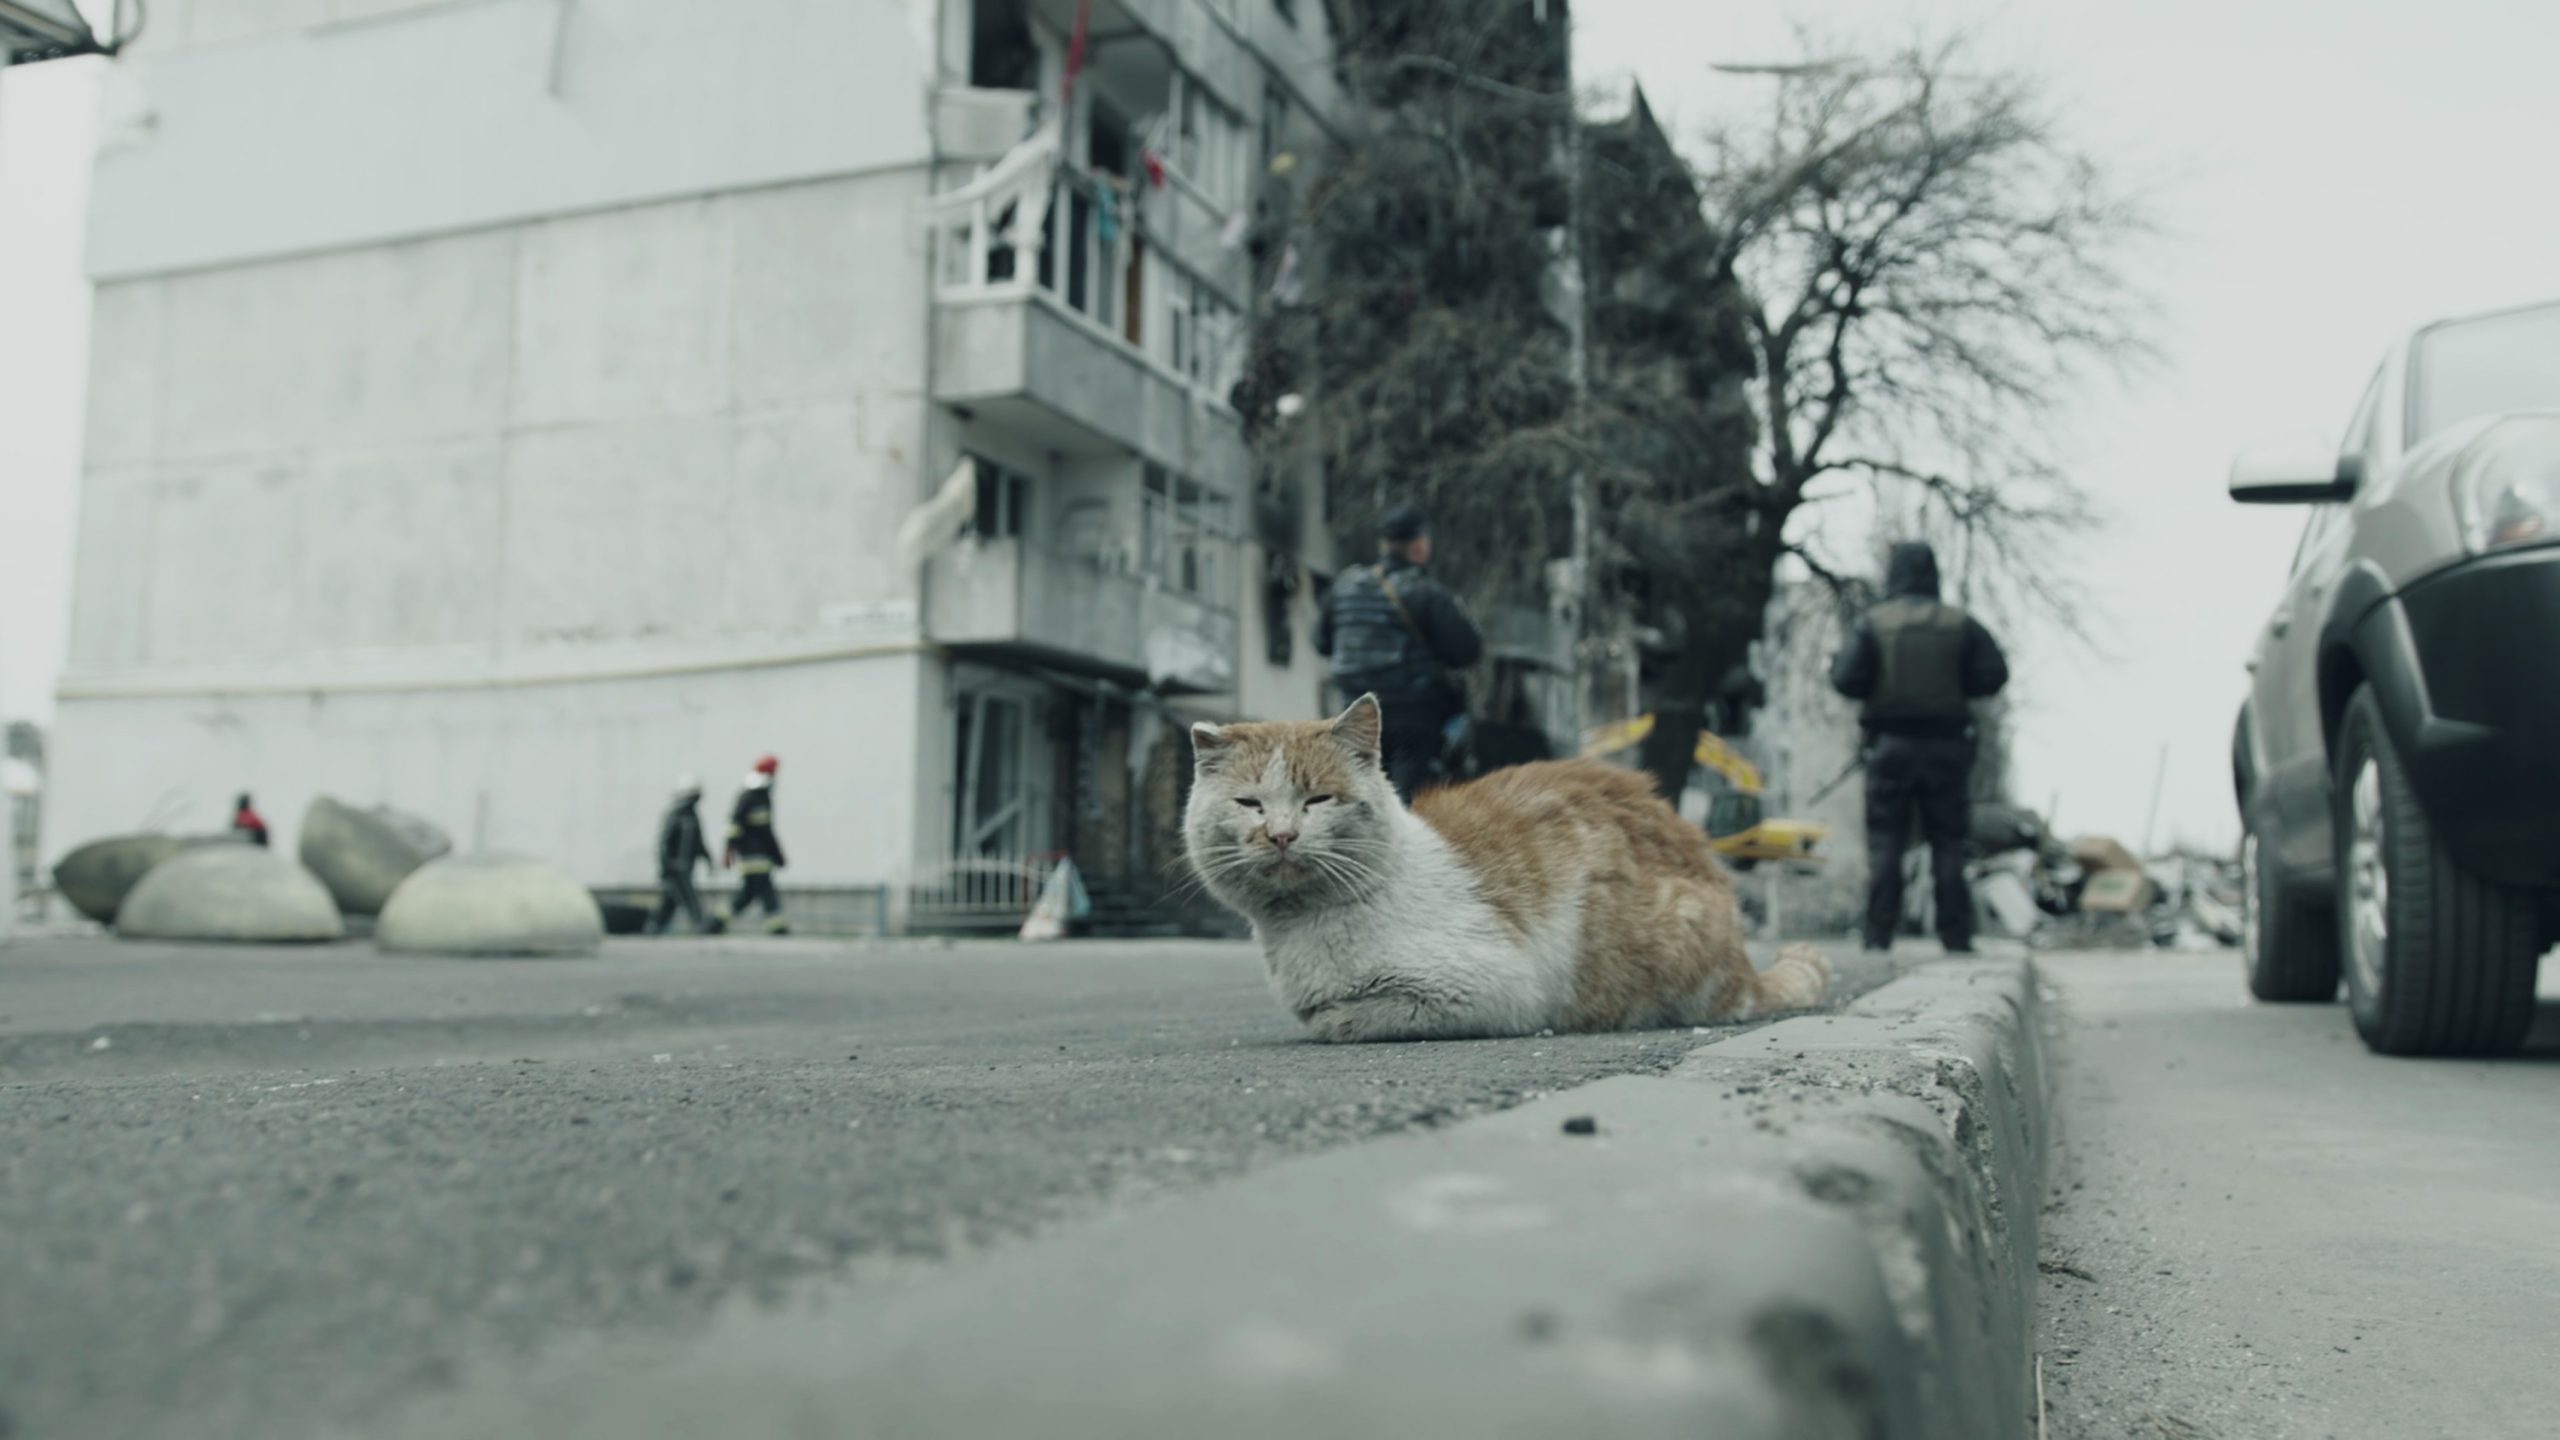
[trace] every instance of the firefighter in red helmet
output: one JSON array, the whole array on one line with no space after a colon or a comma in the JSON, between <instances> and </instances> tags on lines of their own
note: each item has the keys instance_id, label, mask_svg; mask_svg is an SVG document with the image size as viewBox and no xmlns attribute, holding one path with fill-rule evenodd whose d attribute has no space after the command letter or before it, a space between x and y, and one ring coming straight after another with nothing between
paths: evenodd
<instances>
[{"instance_id":1,"label":"firefighter in red helmet","mask_svg":"<svg viewBox=\"0 0 2560 1440\"><path fill-rule=\"evenodd\" d=\"M767 911L766 930L773 934L789 933L773 873L787 865L774 825L773 791L779 760L768 754L756 762L734 804L726 841L726 858L739 872L742 883L724 918L741 919L754 904L762 903Z\"/></svg>"}]
</instances>

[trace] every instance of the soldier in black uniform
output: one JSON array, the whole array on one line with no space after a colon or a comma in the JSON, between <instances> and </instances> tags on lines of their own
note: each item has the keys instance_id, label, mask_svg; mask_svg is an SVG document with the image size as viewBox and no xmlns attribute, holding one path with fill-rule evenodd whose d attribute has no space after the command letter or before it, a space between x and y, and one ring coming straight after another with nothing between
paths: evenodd
<instances>
[{"instance_id":1,"label":"soldier in black uniform","mask_svg":"<svg viewBox=\"0 0 2560 1440\"><path fill-rule=\"evenodd\" d=\"M1870 887L1863 939L1868 950L1888 950L1900 920L1904 887L1903 860L1915 811L1931 856L1938 933L1949 953L1970 953L1974 913L1963 867L1970 826L1969 779L1976 751L1970 702L1996 694L2009 678L2005 657L1989 632L1960 608L1942 603L1935 552L1923 542L1894 545L1888 559L1885 599L1861 620L1831 667L1836 690L1863 703L1861 723L1867 737L1866 810Z\"/></svg>"},{"instance_id":2,"label":"soldier in black uniform","mask_svg":"<svg viewBox=\"0 0 2560 1440\"><path fill-rule=\"evenodd\" d=\"M787 864L774 827L773 788L779 760L769 755L759 759L735 803L726 841L726 857L741 874L741 886L725 918L742 917L751 906L761 902L767 909L766 931L785 935L789 930L773 873Z\"/></svg>"},{"instance_id":3,"label":"soldier in black uniform","mask_svg":"<svg viewBox=\"0 0 2560 1440\"><path fill-rule=\"evenodd\" d=\"M1474 664L1482 655L1481 633L1452 594L1427 573L1433 543L1424 512L1408 503L1391 509L1382 519L1379 564L1346 568L1336 579L1319 616L1314 636L1314 649L1331 660L1333 679L1346 705L1364 693L1376 693L1383 711L1382 757L1390 780L1406 800L1439 775L1449 725L1464 712L1464 693L1452 671Z\"/></svg>"},{"instance_id":4,"label":"soldier in black uniform","mask_svg":"<svg viewBox=\"0 0 2560 1440\"><path fill-rule=\"evenodd\" d=\"M660 897L647 927L650 934L664 934L680 907L698 930L715 934L723 925L707 916L692 878L697 864L717 865L707 847L698 810L703 785L691 775L680 778L676 792L662 820L658 838Z\"/></svg>"}]
</instances>

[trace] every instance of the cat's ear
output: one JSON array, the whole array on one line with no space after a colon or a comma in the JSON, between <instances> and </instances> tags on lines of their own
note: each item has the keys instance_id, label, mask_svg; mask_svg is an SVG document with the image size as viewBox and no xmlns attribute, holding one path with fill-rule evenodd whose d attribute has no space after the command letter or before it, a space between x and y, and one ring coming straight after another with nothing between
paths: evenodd
<instances>
[{"instance_id":1,"label":"cat's ear","mask_svg":"<svg viewBox=\"0 0 2560 1440\"><path fill-rule=\"evenodd\" d=\"M1380 761L1381 755L1382 713L1380 704L1373 692L1363 695L1331 723L1331 733L1356 754L1373 762Z\"/></svg>"},{"instance_id":2,"label":"cat's ear","mask_svg":"<svg viewBox=\"0 0 2560 1440\"><path fill-rule=\"evenodd\" d=\"M1214 765L1233 742L1223 727L1205 722L1197 722L1190 728L1197 767L1204 769Z\"/></svg>"}]
</instances>

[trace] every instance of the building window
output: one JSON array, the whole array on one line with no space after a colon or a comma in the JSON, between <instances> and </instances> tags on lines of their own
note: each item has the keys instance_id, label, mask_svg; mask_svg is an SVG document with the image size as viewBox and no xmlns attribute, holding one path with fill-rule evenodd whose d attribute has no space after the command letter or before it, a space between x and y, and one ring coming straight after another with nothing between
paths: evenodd
<instances>
[{"instance_id":1,"label":"building window","mask_svg":"<svg viewBox=\"0 0 2560 1440\"><path fill-rule=\"evenodd\" d=\"M1266 171L1277 156L1288 148L1288 134L1291 124L1291 103L1286 89L1276 76L1265 75L1263 88L1260 145L1262 160Z\"/></svg>"},{"instance_id":2,"label":"building window","mask_svg":"<svg viewBox=\"0 0 2560 1440\"><path fill-rule=\"evenodd\" d=\"M1033 848L1036 795L1030 782L1029 743L1032 727L1028 704L1018 697L971 690L958 696L953 826L956 858L1020 858Z\"/></svg>"},{"instance_id":3,"label":"building window","mask_svg":"<svg viewBox=\"0 0 2560 1440\"><path fill-rule=\"evenodd\" d=\"M1230 393L1241 371L1245 334L1239 310L1205 287L1194 285L1190 295L1190 344L1184 374L1196 385L1222 400Z\"/></svg>"},{"instance_id":4,"label":"building window","mask_svg":"<svg viewBox=\"0 0 2560 1440\"><path fill-rule=\"evenodd\" d=\"M1032 90L1038 88L1039 55L1025 0L976 0L972 16L972 43L969 84L986 89Z\"/></svg>"},{"instance_id":5,"label":"building window","mask_svg":"<svg viewBox=\"0 0 2560 1440\"><path fill-rule=\"evenodd\" d=\"M979 539L1020 538L1028 532L1032 489L1030 478L973 452L968 457L975 465L976 496L973 532Z\"/></svg>"},{"instance_id":6,"label":"building window","mask_svg":"<svg viewBox=\"0 0 2560 1440\"><path fill-rule=\"evenodd\" d=\"M1216 207L1232 208L1244 200L1245 135L1243 118L1188 75L1177 73L1175 107L1177 118L1170 159Z\"/></svg>"},{"instance_id":7,"label":"building window","mask_svg":"<svg viewBox=\"0 0 2560 1440\"><path fill-rule=\"evenodd\" d=\"M1223 605L1229 601L1227 566L1234 542L1229 498L1149 463L1141 500L1140 570L1173 591Z\"/></svg>"},{"instance_id":8,"label":"building window","mask_svg":"<svg viewBox=\"0 0 2560 1440\"><path fill-rule=\"evenodd\" d=\"M1164 271L1161 282L1167 323L1165 327L1167 363L1176 373L1188 376L1195 375L1194 317L1199 287L1186 273L1168 266Z\"/></svg>"}]
</instances>

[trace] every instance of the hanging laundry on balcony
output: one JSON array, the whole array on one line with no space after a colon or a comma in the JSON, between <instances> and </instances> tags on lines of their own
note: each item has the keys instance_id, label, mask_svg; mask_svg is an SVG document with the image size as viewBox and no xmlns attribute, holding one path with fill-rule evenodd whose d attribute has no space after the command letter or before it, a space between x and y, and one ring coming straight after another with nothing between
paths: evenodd
<instances>
[{"instance_id":1,"label":"hanging laundry on balcony","mask_svg":"<svg viewBox=\"0 0 2560 1440\"><path fill-rule=\"evenodd\" d=\"M1300 271L1300 260L1297 248L1293 245L1284 249L1270 288L1271 298L1280 305L1294 305L1303 300L1305 293L1304 281Z\"/></svg>"},{"instance_id":2,"label":"hanging laundry on balcony","mask_svg":"<svg viewBox=\"0 0 2560 1440\"><path fill-rule=\"evenodd\" d=\"M1095 215L1097 236L1101 246L1107 250L1116 244L1120 234L1119 193L1117 185L1108 177L1104 177L1095 192Z\"/></svg>"},{"instance_id":3,"label":"hanging laundry on balcony","mask_svg":"<svg viewBox=\"0 0 2560 1440\"><path fill-rule=\"evenodd\" d=\"M1249 216L1244 209L1240 208L1229 215L1220 232L1220 244L1222 248L1231 251L1241 246L1246 239L1250 224Z\"/></svg>"},{"instance_id":4,"label":"hanging laundry on balcony","mask_svg":"<svg viewBox=\"0 0 2560 1440\"><path fill-rule=\"evenodd\" d=\"M919 567L935 553L957 541L974 524L978 491L976 461L965 456L933 497L915 508L901 525L897 539L898 551L909 570Z\"/></svg>"},{"instance_id":5,"label":"hanging laundry on balcony","mask_svg":"<svg viewBox=\"0 0 2560 1440\"><path fill-rule=\"evenodd\" d=\"M930 197L924 208L929 226L948 226L977 214L988 226L991 240L1035 252L1042 245L1061 152L1061 132L1055 122L1046 123L967 185Z\"/></svg>"},{"instance_id":6,"label":"hanging laundry on balcony","mask_svg":"<svg viewBox=\"0 0 2560 1440\"><path fill-rule=\"evenodd\" d=\"M1158 190L1166 188L1168 182L1167 162L1154 148L1148 147L1141 150L1141 163L1151 187Z\"/></svg>"}]
</instances>

